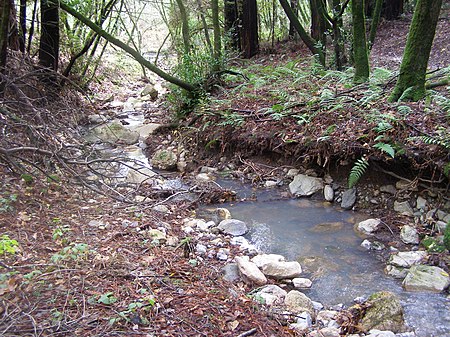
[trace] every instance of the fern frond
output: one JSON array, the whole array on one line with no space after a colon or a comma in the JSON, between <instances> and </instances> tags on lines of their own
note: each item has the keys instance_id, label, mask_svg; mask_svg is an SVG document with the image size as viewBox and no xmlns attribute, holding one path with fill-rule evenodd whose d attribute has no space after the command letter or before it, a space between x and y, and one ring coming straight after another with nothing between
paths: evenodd
<instances>
[{"instance_id":1,"label":"fern frond","mask_svg":"<svg viewBox=\"0 0 450 337\"><path fill-rule=\"evenodd\" d=\"M353 188L360 179L364 174L368 168L369 164L368 160L364 158L359 158L355 163L350 172L350 174L348 180L348 184L349 188Z\"/></svg>"},{"instance_id":2,"label":"fern frond","mask_svg":"<svg viewBox=\"0 0 450 337\"><path fill-rule=\"evenodd\" d=\"M378 143L373 146L373 147L380 150L381 151L386 153L392 157L393 159L395 156L395 149L389 144L381 142Z\"/></svg>"},{"instance_id":3,"label":"fern frond","mask_svg":"<svg viewBox=\"0 0 450 337\"><path fill-rule=\"evenodd\" d=\"M426 144L437 145L441 146L448 150L450 150L450 138L446 137L447 138L441 137L443 138L438 138L430 136L423 135L423 136L410 137L409 139L412 140L416 140L416 139L420 140Z\"/></svg>"}]
</instances>

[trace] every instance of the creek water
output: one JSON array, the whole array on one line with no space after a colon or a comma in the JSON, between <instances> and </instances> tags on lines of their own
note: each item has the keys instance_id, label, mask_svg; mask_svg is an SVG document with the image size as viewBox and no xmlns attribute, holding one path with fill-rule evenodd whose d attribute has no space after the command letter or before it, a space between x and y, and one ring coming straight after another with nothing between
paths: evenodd
<instances>
[{"instance_id":1,"label":"creek water","mask_svg":"<svg viewBox=\"0 0 450 337\"><path fill-rule=\"evenodd\" d=\"M450 336L450 301L442 294L406 292L402 289L401 282L385 275L383 271L384 265L377 257L376 253L368 251L360 246L362 239L353 232L354 223L367 218L349 211L343 211L327 203L305 199L281 199L280 189L256 190L247 185L242 185L235 181L223 180L219 185L236 190L239 199L257 196L257 201L249 201L233 203L226 206L230 211L233 218L247 222L250 229L247 238L260 252L281 254L289 260L299 261L304 271L303 276L313 280L313 286L305 292L311 299L323 303L326 307L340 304L351 305L356 297L366 297L377 291L388 290L398 295L405 310L406 321L418 336L425 337Z\"/></svg>"}]
</instances>

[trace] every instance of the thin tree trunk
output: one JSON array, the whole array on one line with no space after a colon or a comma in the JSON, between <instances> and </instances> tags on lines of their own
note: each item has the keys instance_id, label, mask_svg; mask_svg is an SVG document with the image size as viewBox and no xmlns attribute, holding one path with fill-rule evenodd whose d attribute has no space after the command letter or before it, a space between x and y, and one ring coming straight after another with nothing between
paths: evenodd
<instances>
[{"instance_id":1,"label":"thin tree trunk","mask_svg":"<svg viewBox=\"0 0 450 337\"><path fill-rule=\"evenodd\" d=\"M364 0L352 0L352 7L353 29L353 44L354 66L355 70L354 79L354 83L362 83L367 81L369 77L369 65L367 48L365 24L364 7Z\"/></svg>"},{"instance_id":2,"label":"thin tree trunk","mask_svg":"<svg viewBox=\"0 0 450 337\"><path fill-rule=\"evenodd\" d=\"M340 71L343 69L343 65L347 63L347 59L345 53L345 45L344 40L341 33L343 25L342 13L344 9L342 5L340 0L333 0L333 13L335 13L332 20L333 38L334 53L335 59L336 69ZM346 4L343 5L346 6Z\"/></svg>"},{"instance_id":3,"label":"thin tree trunk","mask_svg":"<svg viewBox=\"0 0 450 337\"><path fill-rule=\"evenodd\" d=\"M176 0L180 13L181 20L182 26L182 34L184 51L185 55L188 55L190 51L190 35L189 24L188 15L185 7L183 3L183 0Z\"/></svg>"},{"instance_id":4,"label":"thin tree trunk","mask_svg":"<svg viewBox=\"0 0 450 337\"><path fill-rule=\"evenodd\" d=\"M408 100L416 101L422 98L425 94L426 71L435 33L440 11L442 4L442 0L418 0L415 9L406 44L400 69L400 74L391 96L389 97L389 101Z\"/></svg>"},{"instance_id":5,"label":"thin tree trunk","mask_svg":"<svg viewBox=\"0 0 450 337\"><path fill-rule=\"evenodd\" d=\"M373 11L372 18L372 22L371 22L369 38L368 45L370 51L375 41L376 35L377 30L380 19L383 0L376 0L375 7Z\"/></svg>"},{"instance_id":6,"label":"thin tree trunk","mask_svg":"<svg viewBox=\"0 0 450 337\"><path fill-rule=\"evenodd\" d=\"M25 53L26 32L26 0L20 0L19 22L20 29L19 32L19 48L22 53Z\"/></svg>"},{"instance_id":7,"label":"thin tree trunk","mask_svg":"<svg viewBox=\"0 0 450 337\"><path fill-rule=\"evenodd\" d=\"M11 2L8 0L0 0L0 9L2 9L1 13L0 22L0 73L5 75L6 68L7 56L8 38L9 18ZM6 84L2 75L0 82L0 98L3 98L4 94L5 86Z\"/></svg>"},{"instance_id":8,"label":"thin tree trunk","mask_svg":"<svg viewBox=\"0 0 450 337\"><path fill-rule=\"evenodd\" d=\"M137 51L124 43L103 30L97 25L84 16L73 9L61 1L60 4L61 9L62 9L89 27L93 30L100 36L104 38L114 45L120 48L132 56L138 62L159 76L167 81L180 87L190 92L196 91L197 87L182 80L172 76L159 68L147 60Z\"/></svg>"},{"instance_id":9,"label":"thin tree trunk","mask_svg":"<svg viewBox=\"0 0 450 337\"><path fill-rule=\"evenodd\" d=\"M209 30L207 22L205 16L203 7L202 0L197 0L197 5L204 32L206 44L211 53L213 53L213 49L210 36L209 34ZM217 0L212 0L215 1Z\"/></svg>"},{"instance_id":10,"label":"thin tree trunk","mask_svg":"<svg viewBox=\"0 0 450 337\"><path fill-rule=\"evenodd\" d=\"M219 17L219 9L218 0L212 0L211 4L212 14L212 18L214 37L214 50L213 54L215 62L214 70L219 72L220 68L221 48L221 35Z\"/></svg>"},{"instance_id":11,"label":"thin tree trunk","mask_svg":"<svg viewBox=\"0 0 450 337\"><path fill-rule=\"evenodd\" d=\"M34 33L34 26L36 17L37 7L38 0L35 0L33 9L31 21L28 38L27 52L28 56L30 53L33 35Z\"/></svg>"},{"instance_id":12,"label":"thin tree trunk","mask_svg":"<svg viewBox=\"0 0 450 337\"><path fill-rule=\"evenodd\" d=\"M299 21L297 17L293 11L287 0L279 0L281 5L283 8L291 23L294 27L300 36L300 37L305 44L312 53L312 54L317 56L320 64L325 65L325 55L322 49L317 47L317 41L312 38L305 30Z\"/></svg>"},{"instance_id":13,"label":"thin tree trunk","mask_svg":"<svg viewBox=\"0 0 450 337\"><path fill-rule=\"evenodd\" d=\"M229 49L238 50L240 51L240 40L238 28L238 16L237 5L236 0L224 0L224 26L225 34L227 38L227 46Z\"/></svg>"},{"instance_id":14,"label":"thin tree trunk","mask_svg":"<svg viewBox=\"0 0 450 337\"><path fill-rule=\"evenodd\" d=\"M41 33L39 49L39 61L40 65L55 72L58 70L59 50L59 8L56 0L41 0Z\"/></svg>"},{"instance_id":15,"label":"thin tree trunk","mask_svg":"<svg viewBox=\"0 0 450 337\"><path fill-rule=\"evenodd\" d=\"M291 0L290 3L291 8L297 18L298 16L298 0ZM289 37L294 38L295 36L296 30L294 26L290 20L289 23Z\"/></svg>"}]
</instances>

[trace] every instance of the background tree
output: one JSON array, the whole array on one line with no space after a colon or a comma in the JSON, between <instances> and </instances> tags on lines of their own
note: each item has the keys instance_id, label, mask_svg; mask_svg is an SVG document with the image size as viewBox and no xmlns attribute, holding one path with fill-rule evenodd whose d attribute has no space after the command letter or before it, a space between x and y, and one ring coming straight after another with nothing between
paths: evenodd
<instances>
[{"instance_id":1,"label":"background tree","mask_svg":"<svg viewBox=\"0 0 450 337\"><path fill-rule=\"evenodd\" d=\"M366 35L365 25L364 4L364 0L352 0L353 46L353 52L355 73L354 76L354 83L362 83L368 80L369 76L369 65L367 48Z\"/></svg>"},{"instance_id":2,"label":"background tree","mask_svg":"<svg viewBox=\"0 0 450 337\"><path fill-rule=\"evenodd\" d=\"M4 76L2 76L5 72L6 68L7 56L8 38L9 16L10 18L11 0L0 0L0 7L1 11L0 22L0 77L0 98L2 98L4 94L5 84L5 80Z\"/></svg>"},{"instance_id":3,"label":"background tree","mask_svg":"<svg viewBox=\"0 0 450 337\"><path fill-rule=\"evenodd\" d=\"M238 6L239 30L239 37L241 53L244 58L250 58L258 53L259 49L258 24L258 15L257 4L256 0L238 0Z\"/></svg>"},{"instance_id":4,"label":"background tree","mask_svg":"<svg viewBox=\"0 0 450 337\"><path fill-rule=\"evenodd\" d=\"M426 71L435 33L440 11L442 4L442 0L418 0L417 2L407 40L400 69L400 73L393 91L389 99L390 101L405 100L411 100L415 101L421 99L425 94L425 89Z\"/></svg>"},{"instance_id":5,"label":"background tree","mask_svg":"<svg viewBox=\"0 0 450 337\"><path fill-rule=\"evenodd\" d=\"M59 21L59 6L57 0L41 0L41 32L39 48L39 64L44 67L56 72L58 70L58 66L60 42Z\"/></svg>"},{"instance_id":6,"label":"background tree","mask_svg":"<svg viewBox=\"0 0 450 337\"><path fill-rule=\"evenodd\" d=\"M176 0L180 15L181 21L181 25L182 35L184 50L185 55L188 55L190 51L191 46L190 45L190 35L189 20L187 11L185 6L183 2L183 0Z\"/></svg>"},{"instance_id":7,"label":"background tree","mask_svg":"<svg viewBox=\"0 0 450 337\"><path fill-rule=\"evenodd\" d=\"M227 40L227 47L230 49L239 50L240 46L240 43L238 27L239 23L238 22L238 13L236 0L224 0L224 32L226 36Z\"/></svg>"}]
</instances>

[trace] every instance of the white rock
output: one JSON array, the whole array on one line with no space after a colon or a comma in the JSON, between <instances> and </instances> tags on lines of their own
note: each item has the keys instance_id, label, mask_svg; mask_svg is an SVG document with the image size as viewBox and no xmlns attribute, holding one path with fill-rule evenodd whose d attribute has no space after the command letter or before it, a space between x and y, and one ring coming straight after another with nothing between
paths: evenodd
<instances>
[{"instance_id":1,"label":"white rock","mask_svg":"<svg viewBox=\"0 0 450 337\"><path fill-rule=\"evenodd\" d=\"M369 240L365 239L365 241L364 239L360 245L362 247L368 250L372 249L372 244Z\"/></svg>"},{"instance_id":2,"label":"white rock","mask_svg":"<svg viewBox=\"0 0 450 337\"><path fill-rule=\"evenodd\" d=\"M267 285L258 291L255 295L255 297L259 297L263 299L264 299L264 304L268 306L277 305L283 304L284 302L285 297L288 293L283 289L275 285Z\"/></svg>"},{"instance_id":3,"label":"white rock","mask_svg":"<svg viewBox=\"0 0 450 337\"><path fill-rule=\"evenodd\" d=\"M425 211L427 206L427 200L421 196L418 196L416 202L416 208L420 210Z\"/></svg>"},{"instance_id":4,"label":"white rock","mask_svg":"<svg viewBox=\"0 0 450 337\"><path fill-rule=\"evenodd\" d=\"M207 182L215 180L215 177L208 173L201 173L197 174L195 179L199 182Z\"/></svg>"},{"instance_id":5,"label":"white rock","mask_svg":"<svg viewBox=\"0 0 450 337\"><path fill-rule=\"evenodd\" d=\"M261 268L264 275L277 279L288 279L298 277L302 272L300 264L296 261L291 261L289 262L272 262L265 265Z\"/></svg>"},{"instance_id":6,"label":"white rock","mask_svg":"<svg viewBox=\"0 0 450 337\"><path fill-rule=\"evenodd\" d=\"M387 265L385 268L385 273L390 276L394 278L400 279L404 279L408 273L408 269L406 268L397 267L392 265Z\"/></svg>"},{"instance_id":7,"label":"white rock","mask_svg":"<svg viewBox=\"0 0 450 337\"><path fill-rule=\"evenodd\" d=\"M410 267L413 265L417 264L425 258L427 254L425 251L410 251L406 252L399 252L390 256L388 263L395 266L400 267Z\"/></svg>"},{"instance_id":8,"label":"white rock","mask_svg":"<svg viewBox=\"0 0 450 337\"><path fill-rule=\"evenodd\" d=\"M247 233L248 229L246 223L242 221L234 219L227 219L221 221L218 226L219 230L221 230L223 233L228 234L234 236L241 236Z\"/></svg>"},{"instance_id":9,"label":"white rock","mask_svg":"<svg viewBox=\"0 0 450 337\"><path fill-rule=\"evenodd\" d=\"M356 227L357 231L367 235L370 235L377 230L379 225L381 222L381 220L379 219L368 219L358 223Z\"/></svg>"},{"instance_id":10,"label":"white rock","mask_svg":"<svg viewBox=\"0 0 450 337\"><path fill-rule=\"evenodd\" d=\"M365 336L368 337L394 337L396 336L393 332L389 331L383 331L375 329L371 329L373 330L370 330L368 335Z\"/></svg>"},{"instance_id":11,"label":"white rock","mask_svg":"<svg viewBox=\"0 0 450 337\"><path fill-rule=\"evenodd\" d=\"M275 254L260 254L255 256L250 260L254 263L260 268L264 267L263 266L272 262L281 262L285 261L285 257L281 255Z\"/></svg>"},{"instance_id":12,"label":"white rock","mask_svg":"<svg viewBox=\"0 0 450 337\"><path fill-rule=\"evenodd\" d=\"M414 212L408 201L398 202L399 201L394 201L394 210L399 213L406 216L413 216L414 214Z\"/></svg>"},{"instance_id":13,"label":"white rock","mask_svg":"<svg viewBox=\"0 0 450 337\"><path fill-rule=\"evenodd\" d=\"M317 331L313 331L307 336L312 337L340 337L340 329L336 328L332 328L326 327L327 328L323 328Z\"/></svg>"},{"instance_id":14,"label":"white rock","mask_svg":"<svg viewBox=\"0 0 450 337\"><path fill-rule=\"evenodd\" d=\"M334 199L334 192L333 188L329 185L326 185L324 188L324 197L326 201L332 202Z\"/></svg>"},{"instance_id":15,"label":"white rock","mask_svg":"<svg viewBox=\"0 0 450 337\"><path fill-rule=\"evenodd\" d=\"M238 266L240 273L249 281L258 285L264 285L268 282L266 277L253 262L249 261L249 258L246 256L241 257L237 256L236 255L235 260Z\"/></svg>"},{"instance_id":16,"label":"white rock","mask_svg":"<svg viewBox=\"0 0 450 337\"><path fill-rule=\"evenodd\" d=\"M294 278L292 281L295 288L309 288L312 286L312 282L310 279L304 278Z\"/></svg>"},{"instance_id":17,"label":"white rock","mask_svg":"<svg viewBox=\"0 0 450 337\"><path fill-rule=\"evenodd\" d=\"M286 296L284 302L285 306L291 313L298 314L304 312L308 312L312 317L314 314L314 308L311 300L304 294L296 290L291 290Z\"/></svg>"},{"instance_id":18,"label":"white rock","mask_svg":"<svg viewBox=\"0 0 450 337\"><path fill-rule=\"evenodd\" d=\"M435 266L421 265L417 265L410 268L410 269L402 284L404 288L408 291L425 291L440 292L447 288L450 284L450 279L449 275L444 270L440 268Z\"/></svg>"},{"instance_id":19,"label":"white rock","mask_svg":"<svg viewBox=\"0 0 450 337\"><path fill-rule=\"evenodd\" d=\"M230 253L229 249L224 248L220 248L216 255L216 257L218 260L225 261L227 260Z\"/></svg>"},{"instance_id":20,"label":"white rock","mask_svg":"<svg viewBox=\"0 0 450 337\"><path fill-rule=\"evenodd\" d=\"M292 178L296 176L297 174L298 176L299 171L298 169L292 168L291 170L290 168L286 175L287 178Z\"/></svg>"},{"instance_id":21,"label":"white rock","mask_svg":"<svg viewBox=\"0 0 450 337\"><path fill-rule=\"evenodd\" d=\"M324 307L322 303L314 301L312 301L312 302L314 309L314 310L319 311L323 309Z\"/></svg>"},{"instance_id":22,"label":"white rock","mask_svg":"<svg viewBox=\"0 0 450 337\"><path fill-rule=\"evenodd\" d=\"M276 187L278 183L276 182L278 181L268 180L266 181L265 182L265 187L267 188L271 188Z\"/></svg>"},{"instance_id":23,"label":"white rock","mask_svg":"<svg viewBox=\"0 0 450 337\"><path fill-rule=\"evenodd\" d=\"M207 250L207 247L205 245L198 243L197 242L196 249L196 253L200 255L202 255L206 254Z\"/></svg>"},{"instance_id":24,"label":"white rock","mask_svg":"<svg viewBox=\"0 0 450 337\"><path fill-rule=\"evenodd\" d=\"M317 314L316 321L321 323L325 326L327 326L329 322L335 319L338 313L337 311L331 310L322 310Z\"/></svg>"},{"instance_id":25,"label":"white rock","mask_svg":"<svg viewBox=\"0 0 450 337\"><path fill-rule=\"evenodd\" d=\"M417 230L413 227L409 225L404 225L406 226L403 226L400 233L400 237L403 242L407 244L418 244L419 242L419 236Z\"/></svg>"},{"instance_id":26,"label":"white rock","mask_svg":"<svg viewBox=\"0 0 450 337\"><path fill-rule=\"evenodd\" d=\"M301 174L295 176L293 181L289 185L290 192L297 197L302 196L309 196L320 190L322 190L324 186L323 184L323 180L320 178L313 177Z\"/></svg>"}]
</instances>

